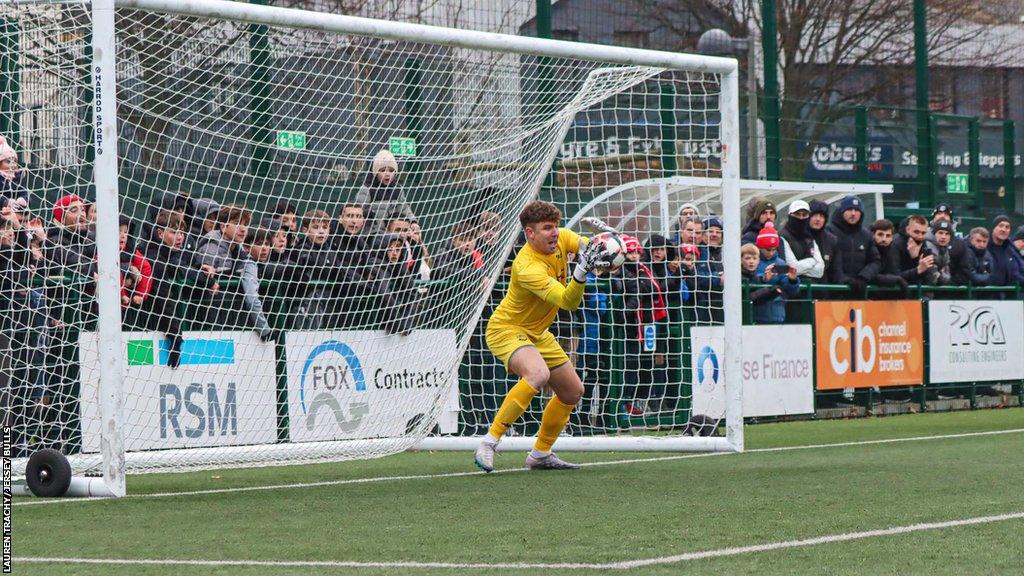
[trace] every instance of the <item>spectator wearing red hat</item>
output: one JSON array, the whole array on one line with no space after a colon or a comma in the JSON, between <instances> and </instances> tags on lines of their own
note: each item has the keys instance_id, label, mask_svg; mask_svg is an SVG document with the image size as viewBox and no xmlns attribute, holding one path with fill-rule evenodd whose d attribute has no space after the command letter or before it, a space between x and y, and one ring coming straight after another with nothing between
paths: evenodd
<instances>
[{"instance_id":1,"label":"spectator wearing red hat","mask_svg":"<svg viewBox=\"0 0 1024 576\"><path fill-rule=\"evenodd\" d=\"M95 271L95 238L89 231L84 202L78 195L70 194L59 198L53 208L53 226L49 231L47 241L44 245L44 254L48 270L46 275L58 275L69 273L83 277L92 278Z\"/></svg>"},{"instance_id":2,"label":"spectator wearing red hat","mask_svg":"<svg viewBox=\"0 0 1024 576\"><path fill-rule=\"evenodd\" d=\"M665 381L668 375L659 373L667 369L663 362L660 366L656 364L657 357L665 354L666 350L659 350L659 345L664 343L659 332L668 316L666 296L653 271L642 260L644 251L639 239L629 235L623 235L622 239L626 250L626 260L612 280L612 290L622 295L623 305L617 323L624 327L625 347L624 397L626 401L624 408L629 415L639 416L645 413L651 400L652 384Z\"/></svg>"},{"instance_id":3,"label":"spectator wearing red hat","mask_svg":"<svg viewBox=\"0 0 1024 576\"><path fill-rule=\"evenodd\" d=\"M771 222L766 222L758 234L755 243L759 251L760 258L755 274L759 282L772 286L777 294L774 298L754 305L753 312L753 318L756 324L780 324L785 322L785 298L797 295L800 283L796 269L788 266L783 259L778 256L778 252L781 242L779 236Z\"/></svg>"}]
</instances>

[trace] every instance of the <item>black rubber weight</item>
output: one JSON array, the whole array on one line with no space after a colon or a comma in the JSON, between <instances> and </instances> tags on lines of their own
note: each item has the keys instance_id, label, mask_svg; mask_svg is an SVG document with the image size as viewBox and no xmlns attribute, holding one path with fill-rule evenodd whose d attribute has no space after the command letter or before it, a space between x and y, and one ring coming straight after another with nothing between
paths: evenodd
<instances>
[{"instance_id":1,"label":"black rubber weight","mask_svg":"<svg viewBox=\"0 0 1024 576\"><path fill-rule=\"evenodd\" d=\"M72 473L71 467L66 457L57 450L47 448L34 452L30 457L26 469L26 481L32 493L40 497L56 497L63 496L67 491L71 483Z\"/></svg>"}]
</instances>

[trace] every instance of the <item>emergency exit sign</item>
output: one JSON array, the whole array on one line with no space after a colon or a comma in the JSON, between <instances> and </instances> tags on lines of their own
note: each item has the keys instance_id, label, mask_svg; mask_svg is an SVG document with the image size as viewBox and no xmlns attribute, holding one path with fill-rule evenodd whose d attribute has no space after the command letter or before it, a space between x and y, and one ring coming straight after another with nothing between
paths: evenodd
<instances>
[{"instance_id":1,"label":"emergency exit sign","mask_svg":"<svg viewBox=\"0 0 1024 576\"><path fill-rule=\"evenodd\" d=\"M947 193L954 194L968 194L969 176L966 174L951 173L947 175Z\"/></svg>"}]
</instances>

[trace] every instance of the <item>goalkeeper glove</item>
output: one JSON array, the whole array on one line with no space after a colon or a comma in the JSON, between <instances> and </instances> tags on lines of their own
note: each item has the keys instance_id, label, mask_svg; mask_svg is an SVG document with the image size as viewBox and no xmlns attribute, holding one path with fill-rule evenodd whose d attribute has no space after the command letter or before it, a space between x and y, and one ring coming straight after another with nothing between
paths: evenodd
<instances>
[{"instance_id":1,"label":"goalkeeper glove","mask_svg":"<svg viewBox=\"0 0 1024 576\"><path fill-rule=\"evenodd\" d=\"M614 253L607 249L603 242L591 240L588 245L577 253L576 263L573 273L573 279L580 283L585 283L587 279L587 273L600 269L611 267L613 263Z\"/></svg>"}]
</instances>

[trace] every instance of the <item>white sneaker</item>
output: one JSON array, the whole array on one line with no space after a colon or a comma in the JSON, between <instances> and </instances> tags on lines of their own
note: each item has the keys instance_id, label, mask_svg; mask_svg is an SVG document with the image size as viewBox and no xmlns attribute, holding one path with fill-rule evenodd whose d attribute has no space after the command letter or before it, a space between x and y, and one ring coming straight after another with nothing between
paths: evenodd
<instances>
[{"instance_id":1,"label":"white sneaker","mask_svg":"<svg viewBox=\"0 0 1024 576\"><path fill-rule=\"evenodd\" d=\"M552 452L545 457L537 458L532 455L532 453L527 455L525 467L530 470L568 470L581 468L576 464L569 463L560 459L556 454Z\"/></svg>"},{"instance_id":2,"label":"white sneaker","mask_svg":"<svg viewBox=\"0 0 1024 576\"><path fill-rule=\"evenodd\" d=\"M474 454L474 461L477 467L488 473L492 472L494 468L493 465L494 456L497 448L496 444L485 442L481 442Z\"/></svg>"}]
</instances>

